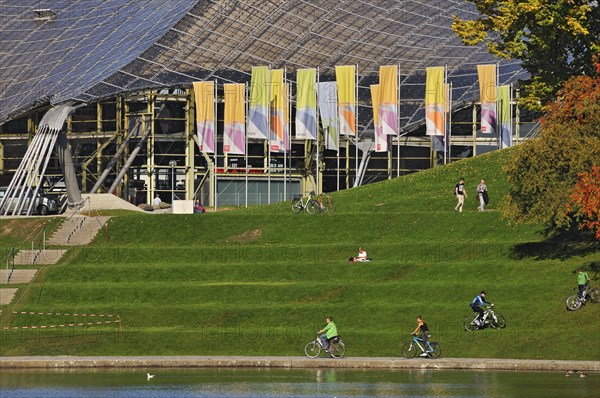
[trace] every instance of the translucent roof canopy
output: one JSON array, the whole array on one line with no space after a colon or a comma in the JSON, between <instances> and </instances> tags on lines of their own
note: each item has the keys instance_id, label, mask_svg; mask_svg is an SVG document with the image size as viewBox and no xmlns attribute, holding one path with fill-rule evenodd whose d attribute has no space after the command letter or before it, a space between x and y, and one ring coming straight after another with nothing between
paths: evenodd
<instances>
[{"instance_id":1,"label":"translucent roof canopy","mask_svg":"<svg viewBox=\"0 0 600 398\"><path fill-rule=\"evenodd\" d=\"M42 103L59 103L69 99L87 102L121 93L161 87L190 85L192 81L216 79L220 82L249 82L251 66L270 65L274 68L286 68L289 80L294 80L297 68L319 67L321 81L333 80L335 65L357 64L359 75L359 101L370 111L369 85L376 83L380 65L399 64L401 71L401 126L421 124L423 117L424 79L426 67L447 65L449 81L453 83L453 98L457 105L478 99L476 64L500 62L500 84L511 82L526 76L517 61L501 61L491 56L484 47L465 47L451 30L452 15L470 19L477 15L475 6L462 0L232 0L78 0L62 1L17 0L5 1L0 9L0 123ZM361 117L362 129L368 128L369 118Z\"/></svg>"}]
</instances>

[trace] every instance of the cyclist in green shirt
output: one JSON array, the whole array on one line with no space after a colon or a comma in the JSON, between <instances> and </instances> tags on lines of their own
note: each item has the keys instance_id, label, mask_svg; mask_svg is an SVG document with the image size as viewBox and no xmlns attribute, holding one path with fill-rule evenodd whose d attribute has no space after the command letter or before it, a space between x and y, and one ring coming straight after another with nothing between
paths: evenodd
<instances>
[{"instance_id":1,"label":"cyclist in green shirt","mask_svg":"<svg viewBox=\"0 0 600 398\"><path fill-rule=\"evenodd\" d=\"M579 293L579 297L583 299L585 293L585 289L590 279L587 273L588 272L585 272L583 268L580 268L579 271L577 278L578 284Z\"/></svg>"},{"instance_id":2,"label":"cyclist in green shirt","mask_svg":"<svg viewBox=\"0 0 600 398\"><path fill-rule=\"evenodd\" d=\"M325 334L320 335L320 340L321 338L322 345L326 351L329 349L329 345L330 341L338 335L336 326L331 316L328 316L326 320L327 325L322 329L317 332L321 333L325 332Z\"/></svg>"}]
</instances>

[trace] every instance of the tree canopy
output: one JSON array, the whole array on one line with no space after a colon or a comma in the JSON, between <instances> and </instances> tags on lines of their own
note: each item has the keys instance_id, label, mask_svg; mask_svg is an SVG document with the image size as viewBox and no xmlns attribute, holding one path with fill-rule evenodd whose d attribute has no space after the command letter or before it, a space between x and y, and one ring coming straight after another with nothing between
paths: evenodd
<instances>
[{"instance_id":1,"label":"tree canopy","mask_svg":"<svg viewBox=\"0 0 600 398\"><path fill-rule=\"evenodd\" d=\"M475 4L482 17L471 20L462 20L455 16L452 28L465 44L472 45L485 42L490 53L500 57L521 60L524 68L530 73L531 77L525 84L525 95L522 99L522 103L529 108L539 109L553 100L555 94L570 77L580 75L592 76L596 74L594 64L600 52L600 7L597 0L592 1L584 0L466 0Z\"/></svg>"},{"instance_id":2,"label":"tree canopy","mask_svg":"<svg viewBox=\"0 0 600 398\"><path fill-rule=\"evenodd\" d=\"M511 157L504 167L510 183L509 194L502 210L504 215L518 222L541 222L552 228L568 227L574 222L581 222L581 218L571 211L571 201L581 175L591 172L594 165L600 165L600 87L600 77L579 76L568 80L558 94L558 100L550 106L548 114L542 120L542 136L511 149ZM584 203L575 203L577 207Z\"/></svg>"}]
</instances>

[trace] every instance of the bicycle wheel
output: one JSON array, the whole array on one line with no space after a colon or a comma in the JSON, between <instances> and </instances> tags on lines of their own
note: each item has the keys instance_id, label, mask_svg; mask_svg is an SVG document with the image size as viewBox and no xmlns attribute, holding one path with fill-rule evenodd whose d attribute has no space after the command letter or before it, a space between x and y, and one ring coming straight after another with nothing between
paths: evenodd
<instances>
[{"instance_id":1,"label":"bicycle wheel","mask_svg":"<svg viewBox=\"0 0 600 398\"><path fill-rule=\"evenodd\" d=\"M343 342L339 341L339 342L331 344L329 350L330 355L335 358L342 358L345 354L345 350L346 350L345 346Z\"/></svg>"},{"instance_id":2,"label":"bicycle wheel","mask_svg":"<svg viewBox=\"0 0 600 398\"><path fill-rule=\"evenodd\" d=\"M310 358L316 358L319 356L321 349L317 342L316 341L312 341L312 342L307 343L304 349L305 355Z\"/></svg>"},{"instance_id":3,"label":"bicycle wheel","mask_svg":"<svg viewBox=\"0 0 600 398\"><path fill-rule=\"evenodd\" d=\"M417 353L417 349L418 349L417 345L412 342L408 343L405 343L402 347L402 354L405 358L410 359L415 357Z\"/></svg>"},{"instance_id":4,"label":"bicycle wheel","mask_svg":"<svg viewBox=\"0 0 600 398\"><path fill-rule=\"evenodd\" d=\"M493 328L497 329L504 328L506 327L506 323L505 319L502 315L498 313L494 313L490 320L490 326Z\"/></svg>"},{"instance_id":5,"label":"bicycle wheel","mask_svg":"<svg viewBox=\"0 0 600 398\"><path fill-rule=\"evenodd\" d=\"M566 306L568 310L574 311L580 308L581 306L581 302L578 297L577 294L576 294L567 298L566 302Z\"/></svg>"},{"instance_id":6,"label":"bicycle wheel","mask_svg":"<svg viewBox=\"0 0 600 398\"><path fill-rule=\"evenodd\" d=\"M320 205L315 201L311 199L312 200L309 200L306 207L306 211L310 214L315 214L319 211L320 207Z\"/></svg>"},{"instance_id":7,"label":"bicycle wheel","mask_svg":"<svg viewBox=\"0 0 600 398\"><path fill-rule=\"evenodd\" d=\"M330 202L326 207L329 212L334 213L336 212L336 204L334 202Z\"/></svg>"},{"instance_id":8,"label":"bicycle wheel","mask_svg":"<svg viewBox=\"0 0 600 398\"><path fill-rule=\"evenodd\" d=\"M299 201L293 201L291 206L293 213L297 214L301 212L303 209L301 200L297 200Z\"/></svg>"},{"instance_id":9,"label":"bicycle wheel","mask_svg":"<svg viewBox=\"0 0 600 398\"><path fill-rule=\"evenodd\" d=\"M475 331L479 329L478 325L474 323L477 314L473 313L475 314L470 314L465 317L463 324L466 331Z\"/></svg>"},{"instance_id":10,"label":"bicycle wheel","mask_svg":"<svg viewBox=\"0 0 600 398\"><path fill-rule=\"evenodd\" d=\"M589 293L591 302L594 303L600 303L600 290L598 289L590 289Z\"/></svg>"},{"instance_id":11,"label":"bicycle wheel","mask_svg":"<svg viewBox=\"0 0 600 398\"><path fill-rule=\"evenodd\" d=\"M441 355L442 350L438 343L437 342L434 342L430 343L430 344L432 352L428 352L429 356L434 359L439 358Z\"/></svg>"}]
</instances>

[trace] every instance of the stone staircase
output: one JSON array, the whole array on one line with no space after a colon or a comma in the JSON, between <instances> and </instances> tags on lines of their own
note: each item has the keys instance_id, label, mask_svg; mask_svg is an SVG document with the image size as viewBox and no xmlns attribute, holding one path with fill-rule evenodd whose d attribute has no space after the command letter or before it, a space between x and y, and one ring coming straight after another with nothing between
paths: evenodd
<instances>
[{"instance_id":1,"label":"stone staircase","mask_svg":"<svg viewBox=\"0 0 600 398\"><path fill-rule=\"evenodd\" d=\"M75 215L66 220L61 225L47 241L47 245L64 246L88 245L111 217L91 217L80 215ZM33 250L19 250L14 258L14 265L29 265L34 264L39 265L56 264L66 252L68 250L62 249L35 249ZM13 269L13 270L0 270L0 285L27 284L31 282L37 273L39 269ZM7 305L13 300L18 288L10 288L4 287L0 289L0 305Z\"/></svg>"},{"instance_id":2,"label":"stone staircase","mask_svg":"<svg viewBox=\"0 0 600 398\"><path fill-rule=\"evenodd\" d=\"M67 250L53 250L47 249L43 250L39 249L40 250L21 250L15 255L15 259L14 261L15 265L40 264L56 264Z\"/></svg>"},{"instance_id":3,"label":"stone staircase","mask_svg":"<svg viewBox=\"0 0 600 398\"><path fill-rule=\"evenodd\" d=\"M64 222L53 234L48 241L48 244L52 245L71 246L88 245L111 217L89 217L80 215L71 217Z\"/></svg>"}]
</instances>

